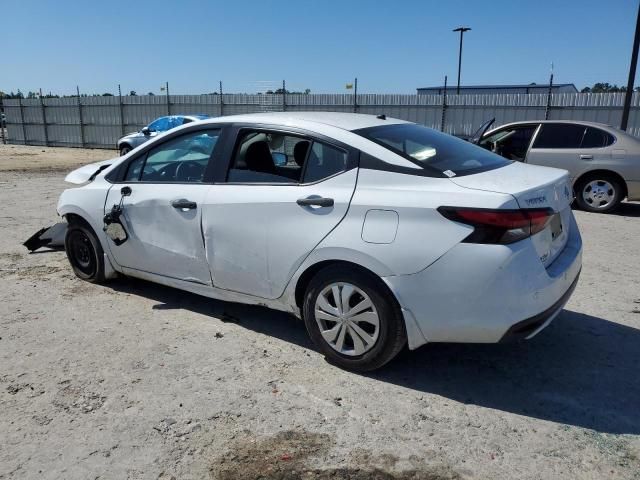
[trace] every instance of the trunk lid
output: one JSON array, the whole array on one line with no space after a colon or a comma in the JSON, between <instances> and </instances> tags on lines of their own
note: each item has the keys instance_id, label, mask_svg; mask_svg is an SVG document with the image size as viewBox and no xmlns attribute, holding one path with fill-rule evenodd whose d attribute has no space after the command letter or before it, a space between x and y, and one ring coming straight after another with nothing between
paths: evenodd
<instances>
[{"instance_id":1,"label":"trunk lid","mask_svg":"<svg viewBox=\"0 0 640 480\"><path fill-rule=\"evenodd\" d=\"M472 175L449 178L453 183L464 188L510 194L515 198L520 208L524 209L539 208L550 208L556 213L544 230L530 237L543 264L548 267L560 253L566 244L568 237L572 214L570 206L573 200L572 188L568 172L564 170L530 165L515 162L508 166Z\"/></svg>"}]
</instances>

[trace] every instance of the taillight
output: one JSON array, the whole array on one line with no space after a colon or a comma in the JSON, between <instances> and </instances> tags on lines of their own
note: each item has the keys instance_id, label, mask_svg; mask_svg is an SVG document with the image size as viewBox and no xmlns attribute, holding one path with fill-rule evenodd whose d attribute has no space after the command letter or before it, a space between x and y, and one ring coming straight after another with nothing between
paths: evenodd
<instances>
[{"instance_id":1,"label":"taillight","mask_svg":"<svg viewBox=\"0 0 640 480\"><path fill-rule=\"evenodd\" d=\"M438 210L442 215L451 220L473 226L474 230L463 242L474 243L509 244L523 239L542 231L548 224L555 212L550 208L509 210L503 209L486 209L451 207L439 207Z\"/></svg>"}]
</instances>

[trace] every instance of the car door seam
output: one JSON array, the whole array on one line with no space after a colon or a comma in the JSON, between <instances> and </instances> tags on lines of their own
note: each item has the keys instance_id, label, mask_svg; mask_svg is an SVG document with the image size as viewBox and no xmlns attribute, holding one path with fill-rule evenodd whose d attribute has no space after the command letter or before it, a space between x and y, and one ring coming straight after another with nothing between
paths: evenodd
<instances>
[{"instance_id":1,"label":"car door seam","mask_svg":"<svg viewBox=\"0 0 640 480\"><path fill-rule=\"evenodd\" d=\"M349 198L348 204L344 214L338 221L334 227L329 230L326 235L321 238L309 251L296 268L290 276L282 291L279 296L274 299L281 299L285 294L292 280L295 276L295 274L304 263L311 254L342 222L348 214L351 208L351 203L355 194L357 188L359 176L359 171L360 169L358 165L356 168L356 177L353 189L350 197Z\"/></svg>"}]
</instances>

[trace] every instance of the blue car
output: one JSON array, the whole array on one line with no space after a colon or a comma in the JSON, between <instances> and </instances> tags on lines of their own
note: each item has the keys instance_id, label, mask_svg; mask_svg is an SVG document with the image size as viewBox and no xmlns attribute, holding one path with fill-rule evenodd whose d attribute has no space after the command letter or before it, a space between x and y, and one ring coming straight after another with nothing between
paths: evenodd
<instances>
[{"instance_id":1,"label":"blue car","mask_svg":"<svg viewBox=\"0 0 640 480\"><path fill-rule=\"evenodd\" d=\"M134 132L126 135L119 139L117 143L117 148L121 156L125 155L135 148L161 133L185 124L192 122L209 118L209 115L172 115L158 118L142 129L138 132Z\"/></svg>"}]
</instances>

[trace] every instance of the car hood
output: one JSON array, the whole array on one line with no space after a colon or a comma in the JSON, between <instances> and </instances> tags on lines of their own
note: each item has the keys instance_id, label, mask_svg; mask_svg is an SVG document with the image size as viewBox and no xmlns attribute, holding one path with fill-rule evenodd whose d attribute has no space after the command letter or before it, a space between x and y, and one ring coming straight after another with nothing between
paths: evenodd
<instances>
[{"instance_id":1,"label":"car hood","mask_svg":"<svg viewBox=\"0 0 640 480\"><path fill-rule=\"evenodd\" d=\"M83 184L92 181L96 175L110 166L121 158L117 157L112 159L102 161L89 164L72 171L65 178L66 182L74 184Z\"/></svg>"},{"instance_id":2,"label":"car hood","mask_svg":"<svg viewBox=\"0 0 640 480\"><path fill-rule=\"evenodd\" d=\"M139 135L140 132L132 132L123 136L120 140L121 140L134 137Z\"/></svg>"},{"instance_id":3,"label":"car hood","mask_svg":"<svg viewBox=\"0 0 640 480\"><path fill-rule=\"evenodd\" d=\"M563 211L573 200L572 188L567 170L525 164L514 162L508 166L476 174L450 178L451 181L457 185L465 188L509 194L516 198L520 208L539 208L550 207L557 211Z\"/></svg>"}]
</instances>

